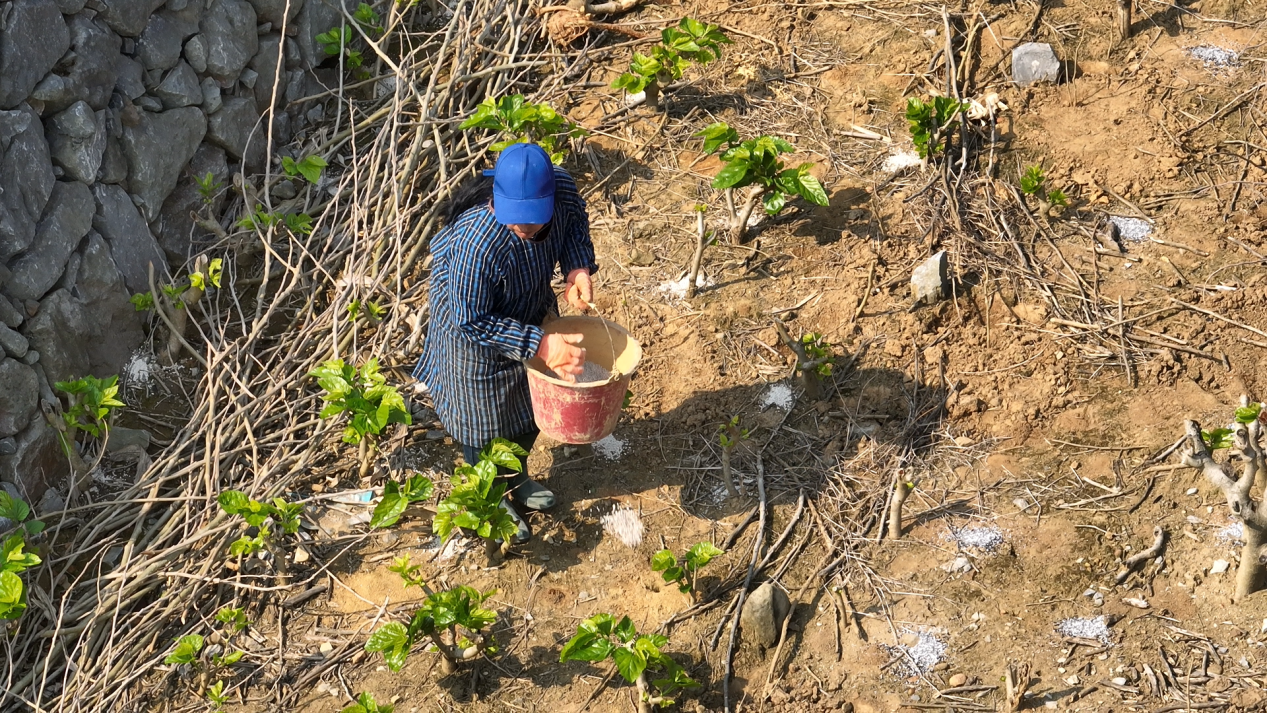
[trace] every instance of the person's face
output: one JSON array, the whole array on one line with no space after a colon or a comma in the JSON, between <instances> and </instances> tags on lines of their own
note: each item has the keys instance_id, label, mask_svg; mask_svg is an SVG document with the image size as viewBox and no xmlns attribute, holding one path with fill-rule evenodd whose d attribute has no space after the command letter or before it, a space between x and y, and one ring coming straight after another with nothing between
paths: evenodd
<instances>
[{"instance_id":1,"label":"person's face","mask_svg":"<svg viewBox=\"0 0 1267 713\"><path fill-rule=\"evenodd\" d=\"M506 227L518 237L522 239L531 239L539 233L545 224L510 224Z\"/></svg>"}]
</instances>

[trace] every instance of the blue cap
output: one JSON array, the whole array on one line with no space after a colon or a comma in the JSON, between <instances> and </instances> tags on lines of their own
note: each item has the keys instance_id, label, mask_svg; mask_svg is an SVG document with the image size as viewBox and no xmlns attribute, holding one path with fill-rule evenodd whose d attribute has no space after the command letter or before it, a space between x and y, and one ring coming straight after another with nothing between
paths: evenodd
<instances>
[{"instance_id":1,"label":"blue cap","mask_svg":"<svg viewBox=\"0 0 1267 713\"><path fill-rule=\"evenodd\" d=\"M493 170L483 172L494 177L493 196L494 215L498 222L504 225L517 224L548 224L554 212L555 178L553 165L547 153L539 145L528 143L515 143L502 151Z\"/></svg>"}]
</instances>

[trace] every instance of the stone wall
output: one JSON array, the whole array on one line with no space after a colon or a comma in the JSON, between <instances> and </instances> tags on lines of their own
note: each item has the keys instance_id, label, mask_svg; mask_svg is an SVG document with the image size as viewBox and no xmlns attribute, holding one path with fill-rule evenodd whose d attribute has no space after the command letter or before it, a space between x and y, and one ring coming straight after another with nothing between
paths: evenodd
<instances>
[{"instance_id":1,"label":"stone wall","mask_svg":"<svg viewBox=\"0 0 1267 713\"><path fill-rule=\"evenodd\" d=\"M226 186L243 166L249 174L265 167L265 121L272 121L276 147L320 113L296 101L321 91L319 64L328 59L314 36L340 24L344 16L334 0L0 0L0 482L12 484L29 500L36 503L47 486L61 482L68 468L38 403L56 398L50 385L60 380L117 374L144 339L142 316L129 302L131 294L148 290L147 269L151 261L160 274L184 263L207 244L188 215L203 203L192 177L211 173Z\"/></svg>"}]
</instances>

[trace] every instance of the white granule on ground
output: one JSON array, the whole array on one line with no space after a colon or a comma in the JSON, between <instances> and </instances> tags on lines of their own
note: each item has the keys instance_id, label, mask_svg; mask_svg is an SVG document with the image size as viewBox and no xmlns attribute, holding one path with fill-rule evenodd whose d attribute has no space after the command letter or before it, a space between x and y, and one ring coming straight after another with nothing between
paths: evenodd
<instances>
[{"instance_id":1,"label":"white granule on ground","mask_svg":"<svg viewBox=\"0 0 1267 713\"><path fill-rule=\"evenodd\" d=\"M153 361L153 356L138 351L134 353L131 359L124 369L124 381L128 388L138 388L146 386L151 382L158 367Z\"/></svg>"},{"instance_id":2,"label":"white granule on ground","mask_svg":"<svg viewBox=\"0 0 1267 713\"><path fill-rule=\"evenodd\" d=\"M902 656L894 666L894 670L904 676L918 676L927 673L943 660L948 646L936 637L932 632L904 630L904 634L917 636L917 641L913 645L899 644L895 646L880 644L891 656Z\"/></svg>"},{"instance_id":3,"label":"white granule on ground","mask_svg":"<svg viewBox=\"0 0 1267 713\"><path fill-rule=\"evenodd\" d=\"M590 383L606 381L610 376L610 372L599 364L591 361L587 361L583 363L582 372L577 378L577 383Z\"/></svg>"},{"instance_id":4,"label":"white granule on ground","mask_svg":"<svg viewBox=\"0 0 1267 713\"><path fill-rule=\"evenodd\" d=\"M915 151L907 150L894 153L888 156L882 164L882 170L888 173L895 173L906 168L913 166L921 165L922 161L919 156Z\"/></svg>"},{"instance_id":5,"label":"white granule on ground","mask_svg":"<svg viewBox=\"0 0 1267 713\"><path fill-rule=\"evenodd\" d=\"M1212 45L1202 45L1189 48L1185 51L1194 59L1201 61L1206 68L1224 68L1240 66L1239 55L1237 51Z\"/></svg>"},{"instance_id":6,"label":"white granule on ground","mask_svg":"<svg viewBox=\"0 0 1267 713\"><path fill-rule=\"evenodd\" d=\"M1137 242L1145 240L1151 234L1153 227L1149 222L1142 219L1122 216L1109 216L1110 221L1118 228L1120 239L1130 242Z\"/></svg>"},{"instance_id":7,"label":"white granule on ground","mask_svg":"<svg viewBox=\"0 0 1267 713\"><path fill-rule=\"evenodd\" d=\"M593 443L593 447L596 453L605 459L611 461L618 460L623 454L625 450L625 442L616 438L613 434Z\"/></svg>"},{"instance_id":8,"label":"white granule on ground","mask_svg":"<svg viewBox=\"0 0 1267 713\"><path fill-rule=\"evenodd\" d=\"M689 283L689 276L684 276L680 279L663 283L658 288L660 292L677 299L683 299L686 297L687 287ZM712 280L700 273L696 279L696 287L700 289L710 287L714 284Z\"/></svg>"},{"instance_id":9,"label":"white granule on ground","mask_svg":"<svg viewBox=\"0 0 1267 713\"><path fill-rule=\"evenodd\" d=\"M792 408L795 400L795 394L787 384L778 383L771 385L763 397L761 404L762 409L773 406L783 410L788 410Z\"/></svg>"},{"instance_id":10,"label":"white granule on ground","mask_svg":"<svg viewBox=\"0 0 1267 713\"><path fill-rule=\"evenodd\" d=\"M1232 522L1216 533L1216 537L1220 542L1236 544L1244 542L1243 527L1243 523L1237 522Z\"/></svg>"},{"instance_id":11,"label":"white granule on ground","mask_svg":"<svg viewBox=\"0 0 1267 713\"><path fill-rule=\"evenodd\" d=\"M645 529L642 520L637 512L627 507L616 505L611 512L600 519L604 532L614 537L630 548L636 548L642 541Z\"/></svg>"},{"instance_id":12,"label":"white granule on ground","mask_svg":"<svg viewBox=\"0 0 1267 713\"><path fill-rule=\"evenodd\" d=\"M1098 640L1106 645L1111 643L1109 627L1104 615L1092 618L1069 618L1056 623L1056 632L1064 636Z\"/></svg>"},{"instance_id":13,"label":"white granule on ground","mask_svg":"<svg viewBox=\"0 0 1267 713\"><path fill-rule=\"evenodd\" d=\"M992 525L981 527L967 527L956 530L952 530L943 534L943 540L956 542L961 548L973 548L987 552L992 552L1005 541L1004 533L998 527Z\"/></svg>"}]
</instances>

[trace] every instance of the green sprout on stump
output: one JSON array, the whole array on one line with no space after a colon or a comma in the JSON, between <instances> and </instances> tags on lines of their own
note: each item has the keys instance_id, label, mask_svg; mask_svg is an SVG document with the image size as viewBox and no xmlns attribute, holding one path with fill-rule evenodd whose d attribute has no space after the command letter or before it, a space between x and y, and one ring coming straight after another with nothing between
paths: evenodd
<instances>
[{"instance_id":1,"label":"green sprout on stump","mask_svg":"<svg viewBox=\"0 0 1267 713\"><path fill-rule=\"evenodd\" d=\"M408 625L397 622L387 623L374 632L364 647L366 651L382 653L386 664L393 671L399 671L403 666L412 647L425 636L431 641L430 649L441 654L441 670L446 675L456 672L458 664L476 659L480 652L495 653L495 647L486 645L487 637L484 629L496 621L496 613L479 606L496 592L481 593L470 587L458 586L448 590L431 593L412 617Z\"/></svg>"},{"instance_id":2,"label":"green sprout on stump","mask_svg":"<svg viewBox=\"0 0 1267 713\"><path fill-rule=\"evenodd\" d=\"M926 162L940 154L946 148L953 133L953 126L969 105L949 97L933 97L931 102L925 102L915 96L908 99L905 115L910 127L913 142L920 158Z\"/></svg>"},{"instance_id":3,"label":"green sprout on stump","mask_svg":"<svg viewBox=\"0 0 1267 713\"><path fill-rule=\"evenodd\" d=\"M390 480L385 484L383 497L373 511L370 522L370 528L383 528L393 526L413 502L423 502L430 499L433 493L434 485L425 475L415 474L401 483Z\"/></svg>"},{"instance_id":4,"label":"green sprout on stump","mask_svg":"<svg viewBox=\"0 0 1267 713\"><path fill-rule=\"evenodd\" d=\"M689 595L694 599L699 595L696 586L698 570L706 565L713 559L726 553L709 542L700 542L691 547L686 553L680 563L668 548L654 554L651 559L652 570L661 573L663 580L667 583L676 583L680 592Z\"/></svg>"},{"instance_id":5,"label":"green sprout on stump","mask_svg":"<svg viewBox=\"0 0 1267 713\"><path fill-rule=\"evenodd\" d=\"M655 706L671 706L675 701L670 697L685 688L696 688L699 684L689 677L681 666L660 650L669 642L667 637L655 634L639 635L629 617L624 617L617 623L611 614L602 613L587 619L578 626L577 633L562 649L559 662L576 661L600 662L609 658L613 659L621 676L628 682L636 685L639 693L639 713L650 713ZM647 673L659 673L663 676L650 681Z\"/></svg>"},{"instance_id":6,"label":"green sprout on stump","mask_svg":"<svg viewBox=\"0 0 1267 713\"><path fill-rule=\"evenodd\" d=\"M794 168L786 168L779 155L796 152L795 147L784 139L768 136L742 141L736 131L723 122L717 122L694 135L704 139L704 152L710 155L725 147L720 156L723 166L712 182L713 188L725 191L733 243L740 244L746 239L749 221L757 204L761 202L767 215L777 215L784 209L790 197L800 196L813 205L826 206L829 202L825 189L811 173L815 163L805 162ZM749 189L741 206L736 206L735 191L745 187Z\"/></svg>"},{"instance_id":7,"label":"green sprout on stump","mask_svg":"<svg viewBox=\"0 0 1267 713\"><path fill-rule=\"evenodd\" d=\"M433 525L442 542L447 541L456 527L484 538L489 565L497 563L508 549L510 540L517 532L517 525L502 503L507 486L505 480L498 477L498 466L519 472L524 468L519 458L527 456L527 451L517 444L505 439L498 438L489 443L481 453L478 463L458 466L451 479L453 487L449 495L439 503Z\"/></svg>"},{"instance_id":8,"label":"green sprout on stump","mask_svg":"<svg viewBox=\"0 0 1267 713\"><path fill-rule=\"evenodd\" d=\"M727 423L722 425L718 429L718 435L719 443L722 449L722 470L723 480L730 496L736 496L740 493L734 483L731 462L733 453L738 444L748 439L749 435L748 429L741 428L738 414Z\"/></svg>"},{"instance_id":9,"label":"green sprout on stump","mask_svg":"<svg viewBox=\"0 0 1267 713\"><path fill-rule=\"evenodd\" d=\"M834 348L821 334L813 332L804 335L798 340L792 339L783 321L775 317L775 326L782 341L795 354L797 362L796 369L800 376L806 396L815 401L823 400L825 393L823 380L830 378L833 372Z\"/></svg>"},{"instance_id":10,"label":"green sprout on stump","mask_svg":"<svg viewBox=\"0 0 1267 713\"><path fill-rule=\"evenodd\" d=\"M320 419L327 419L344 413L350 418L344 430L343 442L359 446L359 476L365 479L377 447L377 440L387 426L393 424L411 425L412 420L401 395L395 387L386 385L386 378L380 373L377 359L370 359L360 369L339 359L332 359L309 373L326 392L323 399L327 404L320 413Z\"/></svg>"},{"instance_id":11,"label":"green sprout on stump","mask_svg":"<svg viewBox=\"0 0 1267 713\"><path fill-rule=\"evenodd\" d=\"M662 30L660 44L653 47L650 56L635 52L628 72L623 73L611 86L617 89L622 89L631 94L645 92L645 104L653 110L660 109L660 91L671 82L682 78L685 70L693 63L703 66L721 57L720 45L734 42L721 31L718 25L707 24L691 18L683 18L676 28L670 27Z\"/></svg>"},{"instance_id":12,"label":"green sprout on stump","mask_svg":"<svg viewBox=\"0 0 1267 713\"><path fill-rule=\"evenodd\" d=\"M27 590L19 574L42 563L41 558L34 553L24 552L27 536L35 536L44 530L44 522L37 520L27 520L32 511L27 503L0 489L0 516L16 524L17 530L6 536L0 545L0 621L18 619L27 608Z\"/></svg>"},{"instance_id":13,"label":"green sprout on stump","mask_svg":"<svg viewBox=\"0 0 1267 713\"><path fill-rule=\"evenodd\" d=\"M303 507L302 503L291 503L279 497L273 498L271 502L256 501L239 490L227 490L218 495L218 503L222 511L229 515L241 515L248 529L230 545L230 555L237 558L243 558L265 550L270 553L280 578L284 579L288 569L285 556L281 549L281 534L293 535L298 532ZM281 533L277 533L273 528L280 528Z\"/></svg>"},{"instance_id":14,"label":"green sprout on stump","mask_svg":"<svg viewBox=\"0 0 1267 713\"><path fill-rule=\"evenodd\" d=\"M1054 208L1063 208L1069 205L1068 197L1059 189L1055 188L1047 189L1045 183L1046 177L1041 165L1035 164L1027 168L1020 178L1020 185L1022 194L1034 197L1040 201L1043 213L1049 212Z\"/></svg>"},{"instance_id":15,"label":"green sprout on stump","mask_svg":"<svg viewBox=\"0 0 1267 713\"><path fill-rule=\"evenodd\" d=\"M487 129L505 138L490 146L490 151L497 153L516 143L534 143L540 145L557 165L562 163L568 152L567 144L569 139L584 136L587 132L545 103L536 104L527 101L521 93L495 100L489 96L477 108L475 114L460 124L462 130Z\"/></svg>"}]
</instances>

